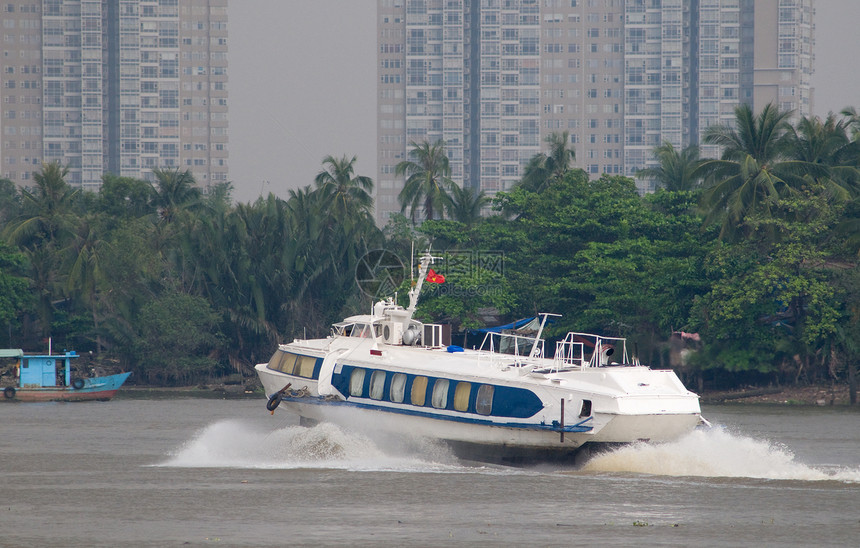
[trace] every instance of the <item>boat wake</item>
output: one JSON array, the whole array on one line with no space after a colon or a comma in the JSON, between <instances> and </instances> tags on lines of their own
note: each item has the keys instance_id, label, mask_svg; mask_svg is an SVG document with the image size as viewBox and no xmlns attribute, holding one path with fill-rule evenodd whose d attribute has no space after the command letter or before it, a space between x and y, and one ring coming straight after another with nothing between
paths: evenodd
<instances>
[{"instance_id":1,"label":"boat wake","mask_svg":"<svg viewBox=\"0 0 860 548\"><path fill-rule=\"evenodd\" d=\"M715 427L707 430L697 430L678 441L660 444L639 443L596 455L584 464L582 472L593 472L634 473L667 476L749 478L777 480L824 481L838 481L860 483L860 469L837 467L810 466L796 461L793 452L784 446L731 433L722 428Z\"/></svg>"},{"instance_id":2,"label":"boat wake","mask_svg":"<svg viewBox=\"0 0 860 548\"><path fill-rule=\"evenodd\" d=\"M321 423L310 428L296 425L288 426L272 431L260 429L240 420L224 420L209 425L173 453L169 459L159 466L178 467L253 468L270 469L320 468L365 471L446 472L467 470L449 451L446 446L425 440L388 439L345 430L333 424Z\"/></svg>"}]
</instances>

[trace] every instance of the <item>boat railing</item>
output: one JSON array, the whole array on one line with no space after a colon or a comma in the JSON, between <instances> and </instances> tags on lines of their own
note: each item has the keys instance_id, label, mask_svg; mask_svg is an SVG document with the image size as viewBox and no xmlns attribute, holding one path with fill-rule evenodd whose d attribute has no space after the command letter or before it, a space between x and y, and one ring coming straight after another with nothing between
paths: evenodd
<instances>
[{"instance_id":1,"label":"boat railing","mask_svg":"<svg viewBox=\"0 0 860 548\"><path fill-rule=\"evenodd\" d=\"M503 333L487 332L478 351L486 352L491 354L510 355L516 358L515 365L523 365L527 358L537 358L539 359L544 357L544 340L522 335ZM537 342L536 352L531 352Z\"/></svg>"},{"instance_id":2,"label":"boat railing","mask_svg":"<svg viewBox=\"0 0 860 548\"><path fill-rule=\"evenodd\" d=\"M569 332L562 341L557 342L555 361L558 366L598 367L609 365L638 365L638 359L634 358L632 364L629 358L625 338L604 336L579 332Z\"/></svg>"},{"instance_id":3,"label":"boat railing","mask_svg":"<svg viewBox=\"0 0 860 548\"><path fill-rule=\"evenodd\" d=\"M567 337L564 340L556 342L556 350L554 355L552 368L554 372L574 368L582 368L587 366L588 362L585 355L585 348L584 342L574 341Z\"/></svg>"}]
</instances>

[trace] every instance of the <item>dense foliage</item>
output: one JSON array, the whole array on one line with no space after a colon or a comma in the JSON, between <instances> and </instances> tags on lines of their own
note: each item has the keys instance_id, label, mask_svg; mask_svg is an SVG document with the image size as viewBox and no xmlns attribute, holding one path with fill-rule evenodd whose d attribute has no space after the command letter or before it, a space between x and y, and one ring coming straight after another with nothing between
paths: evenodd
<instances>
[{"instance_id":1,"label":"dense foliage","mask_svg":"<svg viewBox=\"0 0 860 548\"><path fill-rule=\"evenodd\" d=\"M627 336L644 362L676 367L685 379L705 388L725 388L748 383L787 383L856 380L860 310L858 165L857 118L802 119L794 128L772 107L757 115L741 106L735 126L712 128L708 137L725 150L720 160L699 159L695 149L679 151L665 144L654 151L660 166L640 173L656 181L659 191L640 197L631 178L604 176L594 181L574 166L575 156L564 134L548 137L549 153L535 156L521 185L497 195L491 207L486 196L450 185L443 143L417 143L398 172L414 183L400 196L404 212L381 230L372 223L372 181L353 172L355 158L326 156L314 184L292 192L287 200L270 195L248 204L231 204L230 185L217 186L202 194L188 172L156 170L154 183L106 175L100 194L82 193L65 184L63 166L46 164L27 189L0 180L0 346L36 350L51 336L55 346L93 353L100 360L137 372L137 382L190 383L230 373L252 376L253 363L266 360L278 342L304 336L324 336L331 322L369 309L374 298L356 279L368 251L385 249L407 265L388 290L403 299L409 286L409 255L429 247L446 259L434 266L446 276L445 284L426 284L420 310L423 319L451 323L456 332L546 312L561 313L549 336L575 330ZM697 334L680 342L689 352L677 358L679 334Z\"/></svg>"}]
</instances>

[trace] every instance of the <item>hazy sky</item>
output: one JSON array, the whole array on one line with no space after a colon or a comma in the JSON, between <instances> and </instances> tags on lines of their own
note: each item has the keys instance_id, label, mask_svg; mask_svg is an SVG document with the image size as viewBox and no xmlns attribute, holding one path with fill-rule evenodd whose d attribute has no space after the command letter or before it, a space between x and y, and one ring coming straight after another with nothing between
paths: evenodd
<instances>
[{"instance_id":1,"label":"hazy sky","mask_svg":"<svg viewBox=\"0 0 860 548\"><path fill-rule=\"evenodd\" d=\"M286 199L289 191L312 183L325 155L358 157L356 173L376 178L375 124L376 93L376 0L229 0L229 14L230 174L238 202L249 202L270 191ZM860 18L860 0L815 0L815 37L814 112L820 116L852 104L860 108L860 33L855 29Z\"/></svg>"}]
</instances>

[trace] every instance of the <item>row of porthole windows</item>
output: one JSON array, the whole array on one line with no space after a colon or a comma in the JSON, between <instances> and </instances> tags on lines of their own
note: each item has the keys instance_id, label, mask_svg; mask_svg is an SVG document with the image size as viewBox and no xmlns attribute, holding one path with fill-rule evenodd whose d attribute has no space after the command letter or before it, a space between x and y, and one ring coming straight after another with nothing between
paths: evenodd
<instances>
[{"instance_id":1,"label":"row of porthole windows","mask_svg":"<svg viewBox=\"0 0 860 548\"><path fill-rule=\"evenodd\" d=\"M369 389L366 395L364 388L367 371L361 368L354 368L350 375L349 390L351 396L360 397L365 396L375 400L387 399L394 403L405 403L408 375L401 373L393 373L386 398L385 389L388 372L379 370L372 371L370 375ZM430 396L430 405L435 408L444 409L449 407L449 395L451 383L448 379L434 379ZM408 403L417 406L426 406L429 380L426 376L415 376L412 380ZM473 387L471 382L460 381L455 384L453 399L453 409L457 411L468 412ZM491 415L494 390L492 385L480 384L477 388L475 403L475 412L481 415Z\"/></svg>"}]
</instances>

